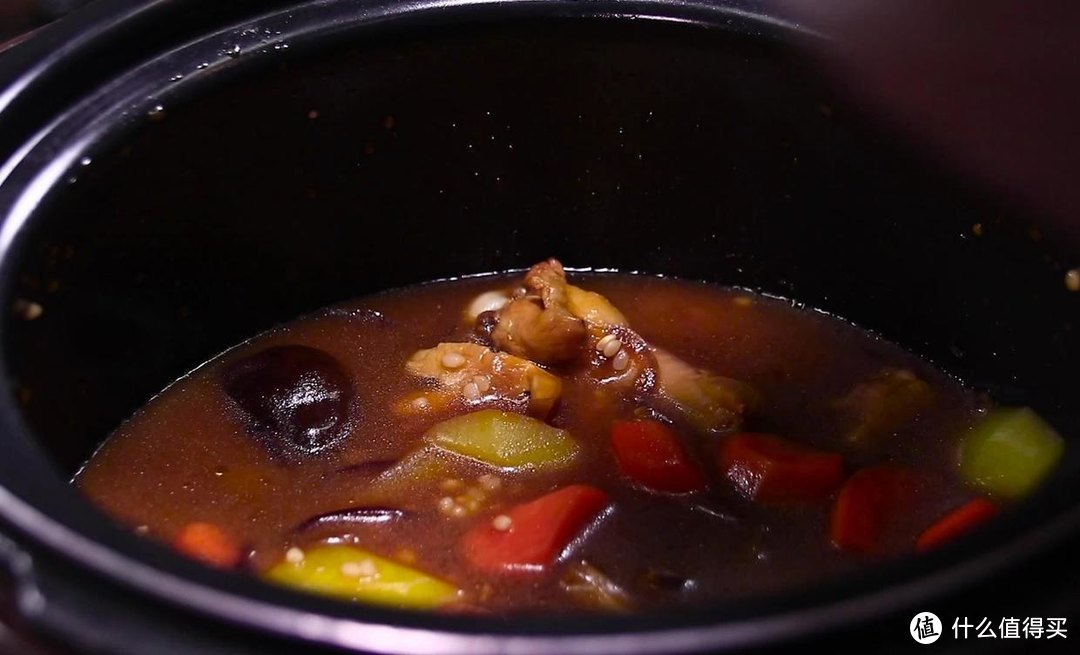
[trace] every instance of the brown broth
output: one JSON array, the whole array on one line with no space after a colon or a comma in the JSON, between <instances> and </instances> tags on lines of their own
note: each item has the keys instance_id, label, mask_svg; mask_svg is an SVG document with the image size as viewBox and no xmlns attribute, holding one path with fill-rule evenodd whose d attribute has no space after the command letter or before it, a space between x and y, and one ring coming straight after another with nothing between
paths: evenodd
<instances>
[{"instance_id":1,"label":"brown broth","mask_svg":"<svg viewBox=\"0 0 1080 655\"><path fill-rule=\"evenodd\" d=\"M915 536L936 518L974 495L956 479L956 438L981 409L977 395L906 351L840 320L778 300L712 285L634 275L577 273L571 281L609 297L644 338L695 365L754 385L764 397L765 406L748 421L748 430L773 433L845 455L847 470L891 460L919 471L919 481L883 554L861 557L835 549L828 536L829 502L779 506L762 506L734 494L717 471L711 438L693 438L691 453L706 473L711 489L691 496L655 494L630 485L618 472L608 445L611 422L633 416L634 403L601 395L588 385L567 384L551 424L569 429L583 450L571 468L544 474L496 472L504 484L476 516L455 519L438 512L437 501L447 494L430 484L408 489L392 503L413 513L405 520L335 531L332 526L297 535L292 529L316 515L374 501L367 489L375 474L416 447L424 430L464 408L436 416L398 417L388 409L394 401L422 386L401 368L412 352L445 341L463 340L468 331L461 311L477 293L511 284L519 276L478 278L428 284L359 299L272 330L233 349L170 386L114 432L74 480L95 503L124 524L168 542L188 522L207 521L224 527L250 550L248 565L257 572L279 562L290 545L306 547L326 538L354 542L387 558L401 557L404 546L415 553L415 567L461 586L469 603L500 611L559 612L579 610L558 586L562 566L584 558L629 592L636 609L728 599L815 583L911 550ZM272 345L304 344L332 354L352 377L356 398L349 436L337 450L299 462L276 459L248 434L241 416L222 390L218 375L223 365ZM580 481L610 494L610 512L548 573L493 576L473 572L458 554L458 540L470 526L515 503L532 499L556 487ZM854 448L843 438L849 420L832 403L884 368L909 369L932 386L938 401L895 434L879 440L870 448ZM457 476L469 483L490 469L478 463L454 460ZM667 590L645 582L649 570L664 572Z\"/></svg>"}]
</instances>

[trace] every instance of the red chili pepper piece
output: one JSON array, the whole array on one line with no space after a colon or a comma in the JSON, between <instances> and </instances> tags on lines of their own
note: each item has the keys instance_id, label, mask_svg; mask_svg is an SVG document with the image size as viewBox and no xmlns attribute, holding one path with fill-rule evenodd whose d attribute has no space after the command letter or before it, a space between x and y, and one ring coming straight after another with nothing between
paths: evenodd
<instances>
[{"instance_id":1,"label":"red chili pepper piece","mask_svg":"<svg viewBox=\"0 0 1080 655\"><path fill-rule=\"evenodd\" d=\"M980 498L971 501L953 510L926 529L916 540L916 550L922 553L970 532L983 523L996 516L1000 510L996 504L984 498Z\"/></svg>"},{"instance_id":2,"label":"red chili pepper piece","mask_svg":"<svg viewBox=\"0 0 1080 655\"><path fill-rule=\"evenodd\" d=\"M657 421L644 420L627 422L617 422L612 425L611 443L619 467L622 473L644 487L657 491L679 493L698 491L705 488L705 481L680 444L676 432L671 428Z\"/></svg>"},{"instance_id":3,"label":"red chili pepper piece","mask_svg":"<svg viewBox=\"0 0 1080 655\"><path fill-rule=\"evenodd\" d=\"M871 553L879 551L882 546L882 539L888 527L893 521L905 495L911 491L913 480L909 472L899 467L891 465L882 465L859 470L841 488L834 506L831 521L831 534L833 543L841 549L861 553Z\"/></svg>"},{"instance_id":4,"label":"red chili pepper piece","mask_svg":"<svg viewBox=\"0 0 1080 655\"><path fill-rule=\"evenodd\" d=\"M462 542L463 555L474 567L490 573L513 571L538 571L551 564L559 555L607 505L608 497L603 491L586 485L570 485L505 512L510 521L487 520L467 532Z\"/></svg>"},{"instance_id":5,"label":"red chili pepper piece","mask_svg":"<svg viewBox=\"0 0 1080 655\"><path fill-rule=\"evenodd\" d=\"M817 450L771 434L743 433L729 437L721 444L718 459L720 470L741 494L750 499L766 503L823 500L843 482L844 474L843 459L841 455Z\"/></svg>"}]
</instances>

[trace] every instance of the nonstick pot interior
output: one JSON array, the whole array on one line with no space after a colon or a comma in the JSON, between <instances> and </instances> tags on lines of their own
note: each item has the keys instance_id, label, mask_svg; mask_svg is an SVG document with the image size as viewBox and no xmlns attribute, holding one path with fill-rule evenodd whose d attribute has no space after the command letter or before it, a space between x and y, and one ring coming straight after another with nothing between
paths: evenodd
<instances>
[{"instance_id":1,"label":"nonstick pot interior","mask_svg":"<svg viewBox=\"0 0 1080 655\"><path fill-rule=\"evenodd\" d=\"M45 311L33 321L9 315L3 324L7 431L33 435L0 480L15 496L119 559L150 563L146 580L111 580L141 591L160 569L219 592L349 618L356 610L210 574L119 533L62 485L107 433L168 382L240 339L329 303L382 289L438 278L520 267L550 255L576 266L670 275L754 288L831 312L896 341L1006 404L1030 404L1059 427L1076 450L1077 299L1062 286L1062 256L1077 252L1031 216L974 187L860 112L859 106L824 83L812 62L790 44L796 29L727 5L681 10L665 3L641 3L635 17L559 4L509 3L388 15L334 14L324 8L261 20L202 38L128 70L65 107L37 145L23 151L1 186L4 299L38 302ZM1077 497L1074 451L1050 487L981 543L790 598L632 622L492 622L416 617L374 610L360 618L376 623L499 637L471 649L503 648L505 634L619 634L674 628L713 630L688 641L642 642L644 651L714 648L817 631L808 617L771 636L745 628L756 616L828 607L883 589L876 611L968 586L975 572L999 568L1033 546L1019 537L1060 532ZM45 478L25 480L39 445L50 463ZM280 632L334 643L331 631L300 634L284 618ZM191 602L166 585L156 595L191 612ZM242 611L227 619L270 629ZM39 536L24 521L16 532L33 544ZM858 608L844 605L839 616L859 620Z\"/></svg>"}]
</instances>

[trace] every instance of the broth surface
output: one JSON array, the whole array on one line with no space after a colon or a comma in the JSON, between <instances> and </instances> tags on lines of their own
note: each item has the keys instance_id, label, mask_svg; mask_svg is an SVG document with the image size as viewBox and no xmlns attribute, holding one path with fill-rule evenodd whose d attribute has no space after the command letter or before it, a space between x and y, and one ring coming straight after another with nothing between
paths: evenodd
<instances>
[{"instance_id":1,"label":"broth surface","mask_svg":"<svg viewBox=\"0 0 1080 655\"><path fill-rule=\"evenodd\" d=\"M243 567L259 574L281 562L290 548L310 549L324 543L351 543L449 582L463 591L455 605L499 612L564 612L605 608L564 590L567 570L584 561L624 592L626 609L641 610L804 587L911 551L917 534L950 510L978 496L957 477L958 438L986 408L988 402L917 357L846 322L784 301L713 285L629 274L569 273L571 283L609 298L643 339L696 367L751 385L762 404L746 416L740 431L775 434L816 449L843 455L845 475L869 466L891 462L917 473L880 548L871 553L848 553L830 541L830 515L837 492L815 502L761 503L737 493L717 463L716 447L726 435L696 432L675 415L653 408L648 416L673 423L692 464L702 472L709 488L692 494L659 493L629 481L612 456L612 423L643 417L641 395L614 393L574 372L563 375L562 395L546 423L568 430L581 449L569 467L539 471L499 469L471 459L446 454L440 481L406 479L386 486L387 471L421 445L424 433L439 421L480 408L459 403L438 411L404 414L392 410L401 399L431 386L403 371L412 353L445 342L465 342L474 328L463 319L463 310L480 292L514 287L520 273L431 283L347 302L272 330L234 348L173 384L119 428L76 476L75 483L100 507L128 527L168 542L193 521L218 525L244 547ZM349 376L353 396L342 443L311 456L282 456L254 436L244 412L223 389L222 376L229 365L273 346L304 345L330 354ZM464 562L459 544L469 530L516 505L570 484L587 484L608 494L606 510L544 571L491 575ZM884 433L854 444L848 435L856 420L843 402L858 386L890 370L907 371L930 386L932 402ZM299 527L318 515L361 506L405 511L401 520ZM441 500L475 488L478 508L465 516L448 515Z\"/></svg>"}]
</instances>

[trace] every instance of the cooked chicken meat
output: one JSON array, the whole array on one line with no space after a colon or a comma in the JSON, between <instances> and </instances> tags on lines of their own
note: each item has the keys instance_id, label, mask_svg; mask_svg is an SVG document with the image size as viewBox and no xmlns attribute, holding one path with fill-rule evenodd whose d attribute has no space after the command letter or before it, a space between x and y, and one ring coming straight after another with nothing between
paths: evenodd
<instances>
[{"instance_id":1,"label":"cooked chicken meat","mask_svg":"<svg viewBox=\"0 0 1080 655\"><path fill-rule=\"evenodd\" d=\"M716 375L694 367L662 349L653 349L659 369L659 391L661 395L671 400L695 427L704 431L730 431L739 429L744 415L760 403L758 393L753 387L737 380Z\"/></svg>"},{"instance_id":2,"label":"cooked chicken meat","mask_svg":"<svg viewBox=\"0 0 1080 655\"><path fill-rule=\"evenodd\" d=\"M738 429L745 413L757 404L757 392L749 385L696 368L670 353L654 347L633 330L624 314L602 294L569 284L563 266L554 258L532 266L525 276L524 285L512 294L494 290L477 296L465 313L474 320L473 338L481 344L547 365L566 364L574 360L587 362L589 375L602 385L643 394L656 393L659 401L669 403L702 432L720 432ZM485 309L495 307L510 298L500 309Z\"/></svg>"},{"instance_id":3,"label":"cooked chicken meat","mask_svg":"<svg viewBox=\"0 0 1080 655\"><path fill-rule=\"evenodd\" d=\"M850 392L836 403L836 407L850 417L852 421L846 436L850 441L859 442L889 434L901 428L933 403L935 395L930 385L906 369L884 369L873 377L854 386Z\"/></svg>"},{"instance_id":4,"label":"cooked chicken meat","mask_svg":"<svg viewBox=\"0 0 1080 655\"><path fill-rule=\"evenodd\" d=\"M494 345L501 350L543 364L558 364L578 358L586 339L586 327L582 320L570 312L567 302L567 285L565 272L558 260L550 259L532 267L525 276L526 295L512 300L499 310L497 323L491 334Z\"/></svg>"},{"instance_id":5,"label":"cooked chicken meat","mask_svg":"<svg viewBox=\"0 0 1080 655\"><path fill-rule=\"evenodd\" d=\"M562 383L559 378L529 361L507 353L493 351L479 344L453 342L440 344L434 348L420 350L413 354L406 364L406 370L414 375L435 380L439 386L436 390L420 393L409 399L414 409L420 411L446 403L447 396L457 396L469 404L503 400L525 405L529 414L540 417L547 417L561 393ZM404 405L403 410L408 411L409 407Z\"/></svg>"}]
</instances>

